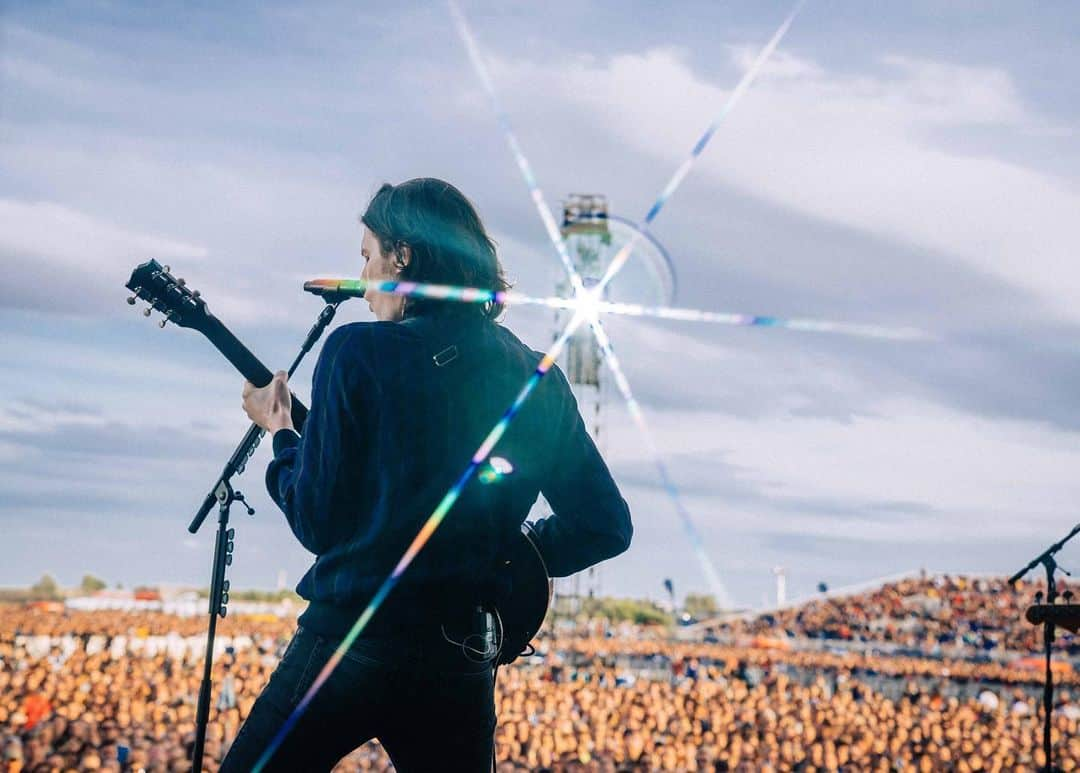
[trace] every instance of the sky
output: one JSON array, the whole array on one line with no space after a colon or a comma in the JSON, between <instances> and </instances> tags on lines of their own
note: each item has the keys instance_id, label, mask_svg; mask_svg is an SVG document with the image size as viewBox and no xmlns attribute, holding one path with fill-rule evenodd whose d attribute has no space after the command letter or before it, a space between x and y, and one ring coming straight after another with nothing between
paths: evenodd
<instances>
[{"instance_id":1,"label":"sky","mask_svg":"<svg viewBox=\"0 0 1080 773\"><path fill-rule=\"evenodd\" d=\"M605 322L660 450L730 598L743 607L768 603L775 567L784 567L790 598L908 570L1011 573L1080 520L1080 262L1079 10L1073 3L919 2L888 4L808 0L759 78L721 125L695 168L652 226L676 266L677 306L921 328L926 340L897 342L812 333L608 317ZM70 585L89 572L115 583L206 584L213 542L212 523L192 537L185 526L248 423L240 408L241 376L196 332L157 325L124 302L130 269L151 257L170 265L271 369L286 367L321 306L300 287L313 276L357 276L361 268L359 214L380 183L430 175L452 181L476 203L518 291L550 295L562 271L444 3L217 3L38 2L0 4L0 380L0 585L23 585L49 572ZM613 213L638 221L791 8L787 3L509 3L462 0L505 110L553 208L570 192L606 193ZM665 576L681 594L710 590L642 437L617 395L603 407L603 450L632 511L636 532L630 551L600 566L604 594L660 597ZM263 445L238 483L257 511L252 519L237 508L233 587L274 587L282 570L292 585L311 562L262 487L269 443ZM517 306L502 321L540 351L553 339L551 313ZM344 304L339 322L371 319L365 303ZM299 396L310 395L311 355L292 382ZM1062 552L1064 567L1080 566L1078 545Z\"/></svg>"}]
</instances>

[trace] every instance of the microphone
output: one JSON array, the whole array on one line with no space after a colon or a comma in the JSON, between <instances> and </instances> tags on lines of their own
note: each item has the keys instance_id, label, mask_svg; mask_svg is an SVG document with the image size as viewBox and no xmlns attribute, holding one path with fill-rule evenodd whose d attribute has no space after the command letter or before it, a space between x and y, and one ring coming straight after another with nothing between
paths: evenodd
<instances>
[{"instance_id":1,"label":"microphone","mask_svg":"<svg viewBox=\"0 0 1080 773\"><path fill-rule=\"evenodd\" d=\"M328 303L339 302L349 298L363 297L367 283L362 280L328 279L315 279L304 282L303 290L321 297Z\"/></svg>"}]
</instances>

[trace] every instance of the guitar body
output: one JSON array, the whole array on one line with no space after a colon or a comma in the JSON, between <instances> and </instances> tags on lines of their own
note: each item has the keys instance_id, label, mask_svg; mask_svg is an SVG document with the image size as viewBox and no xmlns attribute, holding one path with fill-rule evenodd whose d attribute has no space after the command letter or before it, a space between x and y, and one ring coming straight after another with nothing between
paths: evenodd
<instances>
[{"instance_id":1,"label":"guitar body","mask_svg":"<svg viewBox=\"0 0 1080 773\"><path fill-rule=\"evenodd\" d=\"M508 664L524 653L530 642L540 630L551 600L553 585L539 550L531 526L523 523L521 533L507 546L500 560L496 576L496 606L502 625L502 644L498 658L499 665Z\"/></svg>"}]
</instances>

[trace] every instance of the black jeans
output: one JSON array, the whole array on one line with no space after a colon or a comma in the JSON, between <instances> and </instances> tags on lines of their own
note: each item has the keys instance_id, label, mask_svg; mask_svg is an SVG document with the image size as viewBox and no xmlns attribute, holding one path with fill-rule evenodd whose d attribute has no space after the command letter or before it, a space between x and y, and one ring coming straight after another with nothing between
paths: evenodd
<instances>
[{"instance_id":1,"label":"black jeans","mask_svg":"<svg viewBox=\"0 0 1080 773\"><path fill-rule=\"evenodd\" d=\"M398 771L457 771L479 773L491 770L495 721L493 670L490 663L474 663L464 656L460 648L430 634L406 638L359 638L350 648L263 769L267 771L328 771L344 756L374 737L379 739ZM228 752L220 770L228 773L251 770L340 643L299 628Z\"/></svg>"}]
</instances>

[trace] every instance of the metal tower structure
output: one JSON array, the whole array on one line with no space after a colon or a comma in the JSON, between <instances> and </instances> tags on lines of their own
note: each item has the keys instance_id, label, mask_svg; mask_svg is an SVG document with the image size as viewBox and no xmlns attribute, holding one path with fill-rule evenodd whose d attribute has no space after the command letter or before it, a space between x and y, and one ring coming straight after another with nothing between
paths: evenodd
<instances>
[{"instance_id":1,"label":"metal tower structure","mask_svg":"<svg viewBox=\"0 0 1080 773\"><path fill-rule=\"evenodd\" d=\"M606 259L613 238L609 228L607 198L597 194L570 194L564 203L561 232L569 254L586 288L601 280L606 267ZM583 326L569 341L559 362L573 390L586 427L601 452L606 438L602 430L602 423L606 376L597 342L588 327ZM575 615L580 612L583 598L601 596L601 570L597 565L570 577L557 580L555 586L555 607L558 614ZM558 310L554 320L554 336L566 327L571 312ZM556 294L561 297L574 297L569 279L563 278L556 286Z\"/></svg>"}]
</instances>

